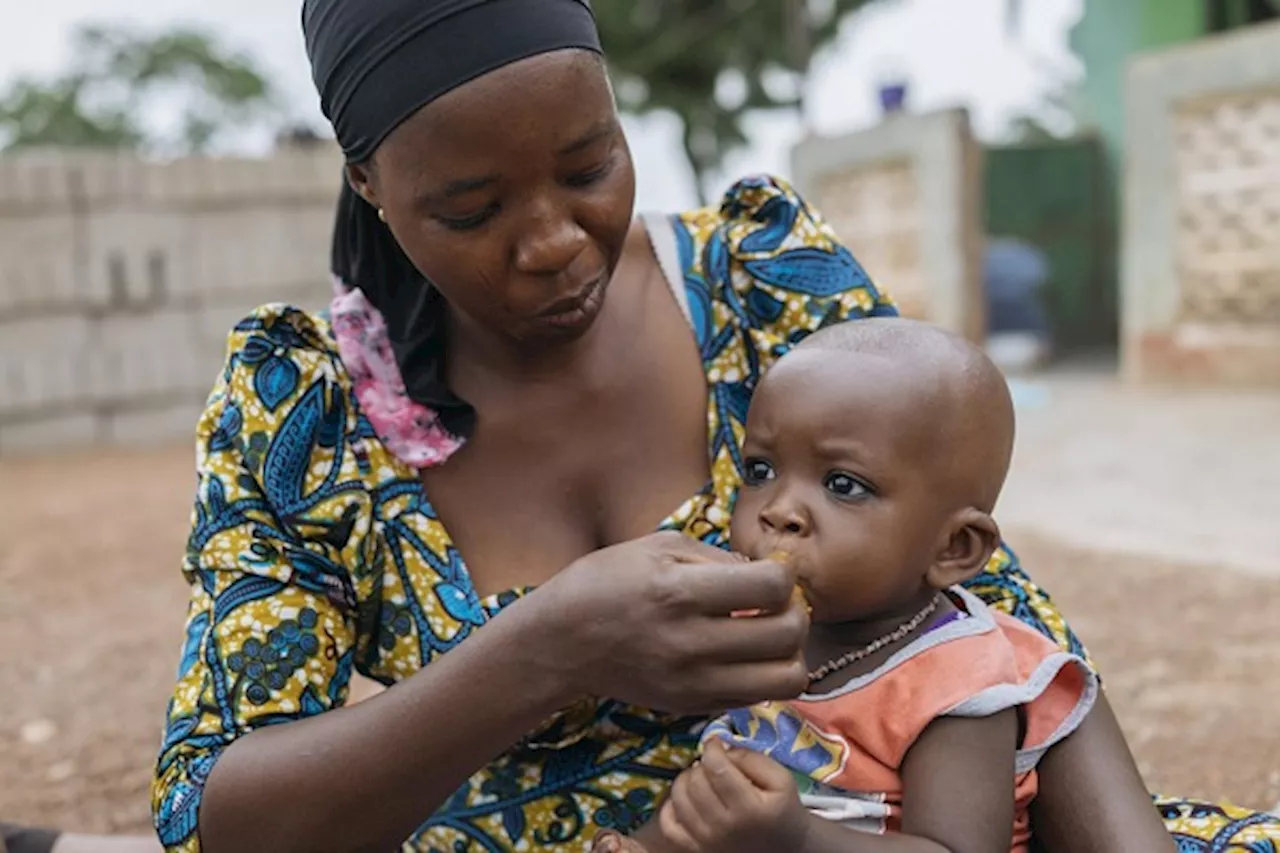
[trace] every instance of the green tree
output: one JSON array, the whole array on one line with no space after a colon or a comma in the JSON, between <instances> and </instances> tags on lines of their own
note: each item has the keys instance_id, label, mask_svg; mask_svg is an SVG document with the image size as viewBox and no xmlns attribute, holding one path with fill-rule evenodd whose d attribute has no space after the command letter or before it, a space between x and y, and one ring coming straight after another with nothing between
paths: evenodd
<instances>
[{"instance_id":1,"label":"green tree","mask_svg":"<svg viewBox=\"0 0 1280 853\"><path fill-rule=\"evenodd\" d=\"M728 152L747 141L741 124L748 111L799 108L811 54L834 39L844 18L874 0L616 0L596 0L593 6L616 84L621 109L638 115L668 109L683 122L683 145L701 194L705 176L719 166Z\"/></svg>"},{"instance_id":2,"label":"green tree","mask_svg":"<svg viewBox=\"0 0 1280 853\"><path fill-rule=\"evenodd\" d=\"M250 59L226 50L204 32L181 29L153 36L99 27L84 27L75 33L72 65L65 73L48 80L21 79L0 95L0 143L6 148L57 146L160 149L175 155L207 151L223 130L239 127L263 115L272 105L273 98L264 76ZM142 118L157 104L181 112L178 133L164 136L148 130Z\"/></svg>"}]
</instances>

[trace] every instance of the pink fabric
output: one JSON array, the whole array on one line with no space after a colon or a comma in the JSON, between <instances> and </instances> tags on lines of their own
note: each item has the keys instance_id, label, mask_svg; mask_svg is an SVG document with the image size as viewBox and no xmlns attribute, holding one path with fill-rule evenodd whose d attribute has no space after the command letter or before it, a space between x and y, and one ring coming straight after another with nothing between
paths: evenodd
<instances>
[{"instance_id":1,"label":"pink fabric","mask_svg":"<svg viewBox=\"0 0 1280 853\"><path fill-rule=\"evenodd\" d=\"M384 318L359 289L350 287L335 277L334 282L334 298L331 304L331 324L341 360L352 380L354 393L363 413L388 449L399 459L416 468L431 467L443 463L464 444L464 439L449 432L440 421L437 412L409 398L391 346Z\"/></svg>"}]
</instances>

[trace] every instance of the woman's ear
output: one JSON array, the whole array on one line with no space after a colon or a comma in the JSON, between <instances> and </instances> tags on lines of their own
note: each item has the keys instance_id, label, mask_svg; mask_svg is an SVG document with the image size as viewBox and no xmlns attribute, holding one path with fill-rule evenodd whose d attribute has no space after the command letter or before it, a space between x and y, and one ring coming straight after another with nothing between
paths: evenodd
<instances>
[{"instance_id":1,"label":"woman's ear","mask_svg":"<svg viewBox=\"0 0 1280 853\"><path fill-rule=\"evenodd\" d=\"M381 206L377 199L377 194L374 184L374 170L371 162L367 163L350 163L345 166L345 171L347 182L356 193L374 208L380 208Z\"/></svg>"},{"instance_id":2,"label":"woman's ear","mask_svg":"<svg viewBox=\"0 0 1280 853\"><path fill-rule=\"evenodd\" d=\"M950 518L941 536L933 562L926 576L926 580L933 588L941 590L970 580L982 571L1000 542L1000 532L997 524L990 515L975 508L970 507L959 511Z\"/></svg>"}]
</instances>

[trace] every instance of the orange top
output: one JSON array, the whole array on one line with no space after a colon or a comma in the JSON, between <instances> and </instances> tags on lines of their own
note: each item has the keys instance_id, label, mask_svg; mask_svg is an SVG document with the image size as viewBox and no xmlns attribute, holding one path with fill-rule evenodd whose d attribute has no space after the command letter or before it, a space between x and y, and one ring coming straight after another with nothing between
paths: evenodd
<instances>
[{"instance_id":1,"label":"orange top","mask_svg":"<svg viewBox=\"0 0 1280 853\"><path fill-rule=\"evenodd\" d=\"M1027 808L1037 790L1035 766L1046 750L1076 729L1096 700L1098 680L1086 663L1016 619L990 610L966 590L952 589L949 596L962 612L924 631L875 670L823 695L806 695L793 702L775 702L733 711L709 725L702 738L721 737L736 745L767 754L793 771L801 783L802 800L816 813L854 828L880 833L899 830L903 789L900 768L907 752L929 723L942 716L983 717L1014 707L1022 708L1023 733L1012 772L1017 807L1011 850L1026 851L1030 835Z\"/></svg>"}]
</instances>

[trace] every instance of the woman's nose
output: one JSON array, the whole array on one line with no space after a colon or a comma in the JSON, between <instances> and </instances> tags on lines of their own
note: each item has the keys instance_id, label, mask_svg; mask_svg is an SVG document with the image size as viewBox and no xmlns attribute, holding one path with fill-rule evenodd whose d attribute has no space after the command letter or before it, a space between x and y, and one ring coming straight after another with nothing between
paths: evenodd
<instances>
[{"instance_id":1,"label":"woman's nose","mask_svg":"<svg viewBox=\"0 0 1280 853\"><path fill-rule=\"evenodd\" d=\"M564 272L585 249L589 238L567 207L548 201L537 205L530 213L519 240L516 245L515 265L520 272L533 275L552 275Z\"/></svg>"}]
</instances>

